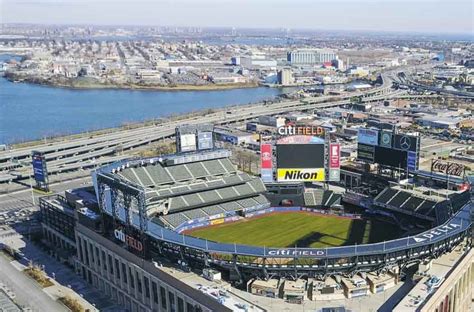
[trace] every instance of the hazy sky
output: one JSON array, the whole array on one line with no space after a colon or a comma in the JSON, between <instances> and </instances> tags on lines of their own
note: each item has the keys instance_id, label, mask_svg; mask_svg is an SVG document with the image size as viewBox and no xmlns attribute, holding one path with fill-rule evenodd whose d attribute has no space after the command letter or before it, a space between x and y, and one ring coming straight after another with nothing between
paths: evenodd
<instances>
[{"instance_id":1,"label":"hazy sky","mask_svg":"<svg viewBox=\"0 0 474 312\"><path fill-rule=\"evenodd\" d=\"M25 23L72 24L105 24L179 26L220 26L243 27L332 29L349 30L414 31L420 32L465 33L474 33L474 23L473 16L474 0L363 0L359 1L353 0L127 0L0 0L0 22L5 23L19 22Z\"/></svg>"}]
</instances>

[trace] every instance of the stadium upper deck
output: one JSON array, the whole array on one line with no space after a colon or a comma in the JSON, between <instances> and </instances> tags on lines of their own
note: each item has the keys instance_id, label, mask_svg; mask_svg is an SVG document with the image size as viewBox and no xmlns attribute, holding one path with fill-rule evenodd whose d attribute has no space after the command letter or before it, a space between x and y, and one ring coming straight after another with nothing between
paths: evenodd
<instances>
[{"instance_id":1,"label":"stadium upper deck","mask_svg":"<svg viewBox=\"0 0 474 312\"><path fill-rule=\"evenodd\" d=\"M389 210L408 215L431 222L433 226L441 224L447 221L455 213L470 200L470 196L469 191L451 191L444 189L437 190L424 187L413 187L409 188L398 186L394 186L385 188L373 201L378 206L385 208Z\"/></svg>"},{"instance_id":2,"label":"stadium upper deck","mask_svg":"<svg viewBox=\"0 0 474 312\"><path fill-rule=\"evenodd\" d=\"M188 155L184 157L167 157L123 162L110 171L112 175L127 183L144 189L147 214L155 223L175 229L182 224L194 219L222 216L257 206L269 206L269 202L261 193L265 192L265 186L261 180L246 173L238 172L229 160L227 153L221 152L214 153L211 159L202 159L207 153L199 153L192 156Z\"/></svg>"}]
</instances>

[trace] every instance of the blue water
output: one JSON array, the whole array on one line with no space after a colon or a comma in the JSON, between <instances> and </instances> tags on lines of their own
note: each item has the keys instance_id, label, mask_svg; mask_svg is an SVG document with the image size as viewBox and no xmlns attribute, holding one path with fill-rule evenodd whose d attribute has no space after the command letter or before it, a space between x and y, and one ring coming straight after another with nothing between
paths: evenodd
<instances>
[{"instance_id":1,"label":"blue water","mask_svg":"<svg viewBox=\"0 0 474 312\"><path fill-rule=\"evenodd\" d=\"M0 78L0 144L7 144L43 138L43 137L70 134L122 125L126 123L146 120L210 108L215 108L233 105L246 104L272 98L285 91L274 88L255 88L213 91L146 91L124 90L78 90L50 87L24 83L16 83L10 82L4 78Z\"/></svg>"}]
</instances>

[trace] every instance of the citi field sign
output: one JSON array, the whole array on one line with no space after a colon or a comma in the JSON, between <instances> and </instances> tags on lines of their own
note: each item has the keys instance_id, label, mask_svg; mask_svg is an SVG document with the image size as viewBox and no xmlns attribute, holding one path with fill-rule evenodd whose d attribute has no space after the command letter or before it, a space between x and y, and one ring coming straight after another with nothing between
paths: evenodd
<instances>
[{"instance_id":1,"label":"citi field sign","mask_svg":"<svg viewBox=\"0 0 474 312\"><path fill-rule=\"evenodd\" d=\"M266 255L270 257L292 257L290 258L297 257L322 257L326 256L326 251L323 249L305 249L299 248L297 249L269 249L266 251Z\"/></svg>"},{"instance_id":2,"label":"citi field sign","mask_svg":"<svg viewBox=\"0 0 474 312\"><path fill-rule=\"evenodd\" d=\"M325 181L325 172L324 168L304 168L306 169L298 168L277 168L277 179L280 183L280 181L304 182L317 181Z\"/></svg>"},{"instance_id":3,"label":"citi field sign","mask_svg":"<svg viewBox=\"0 0 474 312\"><path fill-rule=\"evenodd\" d=\"M320 136L324 135L325 131L326 130L322 127L308 126L303 126L285 125L287 126L282 126L278 128L278 134L282 136L304 135L311 136Z\"/></svg>"},{"instance_id":4,"label":"citi field sign","mask_svg":"<svg viewBox=\"0 0 474 312\"><path fill-rule=\"evenodd\" d=\"M139 241L131 236L130 236L126 234L120 229L116 229L115 228L114 233L115 238L124 243L129 247L130 247L140 252L143 250L143 244Z\"/></svg>"}]
</instances>

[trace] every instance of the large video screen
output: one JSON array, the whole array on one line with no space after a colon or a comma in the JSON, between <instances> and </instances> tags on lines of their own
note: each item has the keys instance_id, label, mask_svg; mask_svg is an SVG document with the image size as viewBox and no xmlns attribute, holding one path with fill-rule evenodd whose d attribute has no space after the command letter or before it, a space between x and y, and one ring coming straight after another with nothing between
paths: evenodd
<instances>
[{"instance_id":1,"label":"large video screen","mask_svg":"<svg viewBox=\"0 0 474 312\"><path fill-rule=\"evenodd\" d=\"M405 169L407 166L407 152L379 146L375 146L375 162L387 166L392 166L390 167Z\"/></svg>"},{"instance_id":2,"label":"large video screen","mask_svg":"<svg viewBox=\"0 0 474 312\"><path fill-rule=\"evenodd\" d=\"M303 168L324 168L325 163L324 158L324 144L276 144L277 160L277 168L292 168L296 169Z\"/></svg>"}]
</instances>

